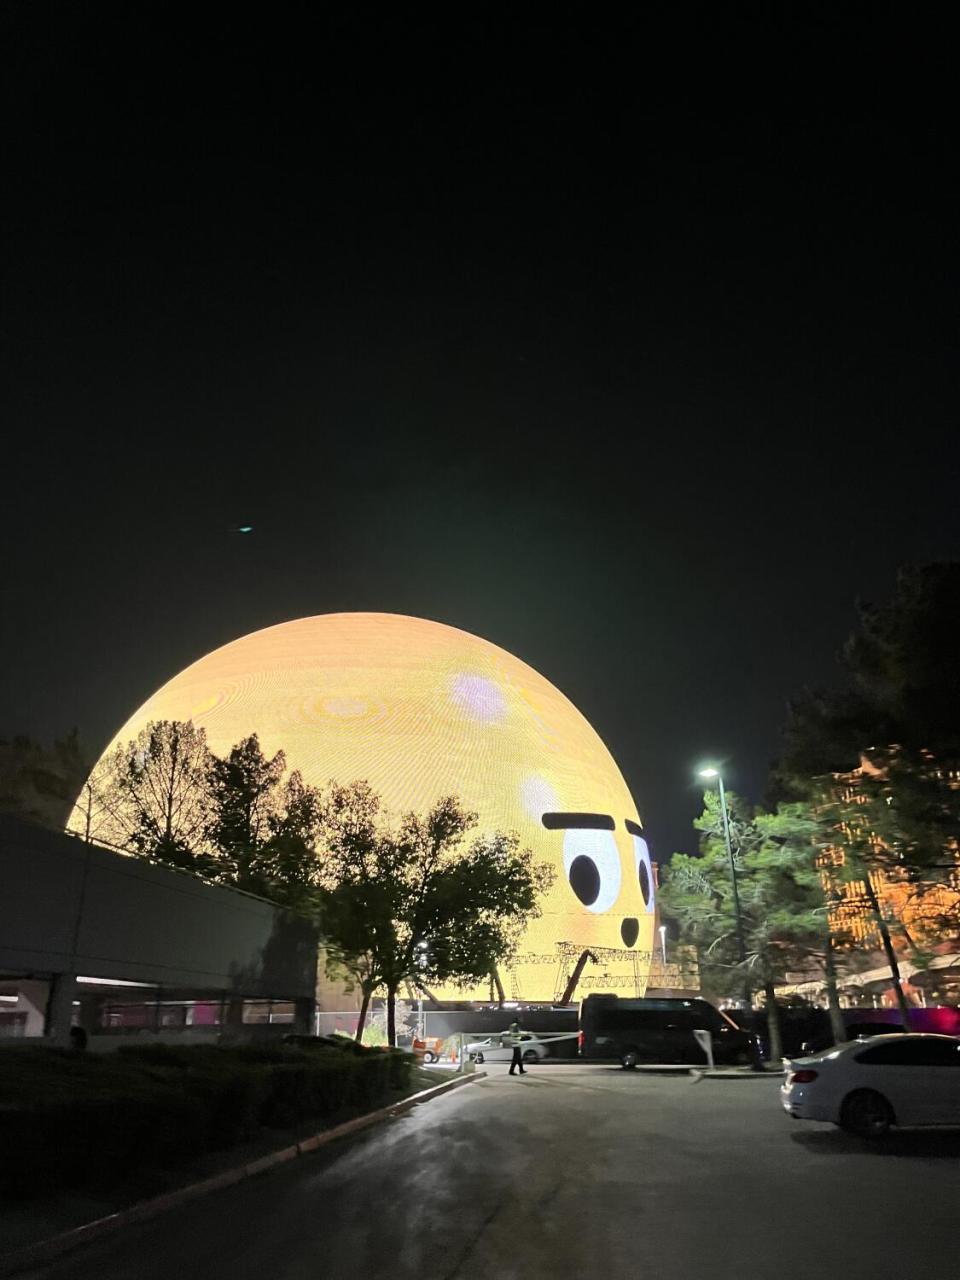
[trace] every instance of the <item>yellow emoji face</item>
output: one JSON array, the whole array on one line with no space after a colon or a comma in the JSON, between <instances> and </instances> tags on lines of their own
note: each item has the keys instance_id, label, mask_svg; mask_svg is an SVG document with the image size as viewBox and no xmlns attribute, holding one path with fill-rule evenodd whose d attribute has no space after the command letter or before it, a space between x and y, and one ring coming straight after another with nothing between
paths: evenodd
<instances>
[{"instance_id":1,"label":"yellow emoji face","mask_svg":"<svg viewBox=\"0 0 960 1280\"><path fill-rule=\"evenodd\" d=\"M654 877L640 819L624 780L602 741L570 701L533 669L500 648L468 633L434 622L386 613L329 614L285 623L243 637L201 658L162 687L124 725L107 750L132 738L151 720L190 720L206 729L210 749L220 754L254 731L267 754L284 749L289 764L315 785L366 778L393 814L426 809L443 795L454 794L479 814L479 830L517 830L523 844L556 870L554 882L541 903L542 913L525 931L515 963L501 976L508 999L559 1000L578 961L588 951L577 995L596 989L642 995L649 971L654 925Z\"/></svg>"}]
</instances>

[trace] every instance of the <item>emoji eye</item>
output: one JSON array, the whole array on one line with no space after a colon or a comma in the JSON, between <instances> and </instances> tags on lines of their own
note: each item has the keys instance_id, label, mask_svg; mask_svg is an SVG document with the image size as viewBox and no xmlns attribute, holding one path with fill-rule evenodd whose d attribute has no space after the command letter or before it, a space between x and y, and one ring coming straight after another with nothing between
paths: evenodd
<instances>
[{"instance_id":1,"label":"emoji eye","mask_svg":"<svg viewBox=\"0 0 960 1280\"><path fill-rule=\"evenodd\" d=\"M617 899L621 882L621 863L615 840L612 832L594 829L568 829L564 835L563 855L564 869L573 892L582 904L595 914L607 911Z\"/></svg>"},{"instance_id":2,"label":"emoji eye","mask_svg":"<svg viewBox=\"0 0 960 1280\"><path fill-rule=\"evenodd\" d=\"M639 885L644 904L648 912L654 910L654 882L648 845L643 837L632 836Z\"/></svg>"}]
</instances>

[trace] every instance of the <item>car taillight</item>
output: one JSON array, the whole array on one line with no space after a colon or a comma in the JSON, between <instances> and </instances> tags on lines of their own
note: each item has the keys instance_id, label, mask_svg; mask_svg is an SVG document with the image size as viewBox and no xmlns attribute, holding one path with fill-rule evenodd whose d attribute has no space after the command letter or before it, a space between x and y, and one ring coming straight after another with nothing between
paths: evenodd
<instances>
[{"instance_id":1,"label":"car taillight","mask_svg":"<svg viewBox=\"0 0 960 1280\"><path fill-rule=\"evenodd\" d=\"M584 1032L580 1030L577 1037L578 1051L582 1051L584 1043Z\"/></svg>"},{"instance_id":2,"label":"car taillight","mask_svg":"<svg viewBox=\"0 0 960 1280\"><path fill-rule=\"evenodd\" d=\"M790 1074L789 1083L803 1084L813 1082L818 1076L818 1072L810 1069L801 1069Z\"/></svg>"}]
</instances>

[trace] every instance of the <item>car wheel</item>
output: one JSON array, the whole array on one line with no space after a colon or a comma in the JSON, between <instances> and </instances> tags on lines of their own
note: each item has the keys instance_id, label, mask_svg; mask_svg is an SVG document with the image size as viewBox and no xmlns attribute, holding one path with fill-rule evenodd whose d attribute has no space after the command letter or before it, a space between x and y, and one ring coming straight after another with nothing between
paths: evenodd
<instances>
[{"instance_id":1,"label":"car wheel","mask_svg":"<svg viewBox=\"0 0 960 1280\"><path fill-rule=\"evenodd\" d=\"M742 1050L737 1053L733 1060L735 1066L747 1066L752 1065L753 1061L752 1055L747 1050Z\"/></svg>"},{"instance_id":2,"label":"car wheel","mask_svg":"<svg viewBox=\"0 0 960 1280\"><path fill-rule=\"evenodd\" d=\"M622 1068L631 1070L636 1067L639 1056L637 1050L631 1048L623 1052L621 1059Z\"/></svg>"},{"instance_id":3,"label":"car wheel","mask_svg":"<svg viewBox=\"0 0 960 1280\"><path fill-rule=\"evenodd\" d=\"M424 1059L425 1063L431 1064L436 1061L436 1055L431 1051L426 1051L424 1055Z\"/></svg>"},{"instance_id":4,"label":"car wheel","mask_svg":"<svg viewBox=\"0 0 960 1280\"><path fill-rule=\"evenodd\" d=\"M524 1052L522 1056L525 1063L530 1063L539 1061L539 1056L536 1051L529 1049Z\"/></svg>"},{"instance_id":5,"label":"car wheel","mask_svg":"<svg viewBox=\"0 0 960 1280\"><path fill-rule=\"evenodd\" d=\"M891 1107L883 1096L873 1090L860 1090L851 1094L844 1100L841 1110L840 1125L846 1130L860 1137L877 1139L885 1136L894 1122L894 1117Z\"/></svg>"},{"instance_id":6,"label":"car wheel","mask_svg":"<svg viewBox=\"0 0 960 1280\"><path fill-rule=\"evenodd\" d=\"M484 1062L484 1055L481 1051L476 1054L475 1060L478 1065L482 1065Z\"/></svg>"}]
</instances>

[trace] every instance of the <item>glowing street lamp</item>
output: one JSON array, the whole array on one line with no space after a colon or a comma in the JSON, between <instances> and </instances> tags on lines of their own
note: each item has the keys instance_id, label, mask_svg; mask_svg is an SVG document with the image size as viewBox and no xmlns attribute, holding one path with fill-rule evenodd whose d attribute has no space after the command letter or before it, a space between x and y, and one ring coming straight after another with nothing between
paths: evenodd
<instances>
[{"instance_id":1,"label":"glowing street lamp","mask_svg":"<svg viewBox=\"0 0 960 1280\"><path fill-rule=\"evenodd\" d=\"M729 864L740 963L743 965L746 1003L749 1009L752 1003L752 995L746 968L746 951L735 863L730 836L729 819L722 775L717 768L710 766L698 770L698 776L707 780L717 779L725 846Z\"/></svg>"},{"instance_id":2,"label":"glowing street lamp","mask_svg":"<svg viewBox=\"0 0 960 1280\"><path fill-rule=\"evenodd\" d=\"M658 928L661 944L662 962L665 968L667 962L666 947L665 943L666 939L666 926L662 924Z\"/></svg>"}]
</instances>

